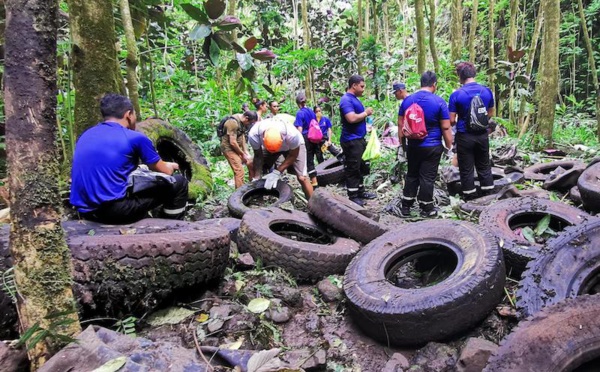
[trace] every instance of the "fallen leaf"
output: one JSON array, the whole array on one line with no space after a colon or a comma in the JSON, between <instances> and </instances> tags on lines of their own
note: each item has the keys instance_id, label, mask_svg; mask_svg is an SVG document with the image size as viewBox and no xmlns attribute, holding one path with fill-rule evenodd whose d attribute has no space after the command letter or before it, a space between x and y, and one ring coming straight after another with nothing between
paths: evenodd
<instances>
[{"instance_id":1,"label":"fallen leaf","mask_svg":"<svg viewBox=\"0 0 600 372\"><path fill-rule=\"evenodd\" d=\"M244 286L245 284L245 282L240 280L236 280L235 283L235 288L238 293Z\"/></svg>"},{"instance_id":2,"label":"fallen leaf","mask_svg":"<svg viewBox=\"0 0 600 372\"><path fill-rule=\"evenodd\" d=\"M92 372L115 372L125 365L127 361L127 357L123 356L116 358L109 361L105 363L105 364L98 368L93 370Z\"/></svg>"},{"instance_id":3,"label":"fallen leaf","mask_svg":"<svg viewBox=\"0 0 600 372\"><path fill-rule=\"evenodd\" d=\"M270 305L270 300L263 298L256 298L252 300L251 300L249 304L248 305L248 310L252 312L253 313L262 313L268 309Z\"/></svg>"},{"instance_id":4,"label":"fallen leaf","mask_svg":"<svg viewBox=\"0 0 600 372\"><path fill-rule=\"evenodd\" d=\"M179 307L172 307L165 309L161 310L154 313L148 318L149 325L155 326L159 326L167 324L178 324L187 318L195 313L194 311L187 309Z\"/></svg>"},{"instance_id":5,"label":"fallen leaf","mask_svg":"<svg viewBox=\"0 0 600 372\"><path fill-rule=\"evenodd\" d=\"M120 234L123 235L131 235L136 234L136 229L134 228L130 228L132 229L119 229Z\"/></svg>"},{"instance_id":6,"label":"fallen leaf","mask_svg":"<svg viewBox=\"0 0 600 372\"><path fill-rule=\"evenodd\" d=\"M208 322L207 327L208 331L211 333L215 332L221 329L223 326L225 322L223 319L212 319Z\"/></svg>"},{"instance_id":7,"label":"fallen leaf","mask_svg":"<svg viewBox=\"0 0 600 372\"><path fill-rule=\"evenodd\" d=\"M201 313L196 317L196 321L200 323L204 323L204 322L208 321L209 317L209 315L205 313Z\"/></svg>"},{"instance_id":8,"label":"fallen leaf","mask_svg":"<svg viewBox=\"0 0 600 372\"><path fill-rule=\"evenodd\" d=\"M242 345L244 341L244 337L240 337L238 340L232 343L229 343L221 345L219 347L220 349L239 350Z\"/></svg>"},{"instance_id":9,"label":"fallen leaf","mask_svg":"<svg viewBox=\"0 0 600 372\"><path fill-rule=\"evenodd\" d=\"M275 348L276 349L264 350L259 352L255 354L250 358L248 362L247 367L248 372L264 372L277 371L282 365L281 361L277 357L281 349Z\"/></svg>"}]
</instances>

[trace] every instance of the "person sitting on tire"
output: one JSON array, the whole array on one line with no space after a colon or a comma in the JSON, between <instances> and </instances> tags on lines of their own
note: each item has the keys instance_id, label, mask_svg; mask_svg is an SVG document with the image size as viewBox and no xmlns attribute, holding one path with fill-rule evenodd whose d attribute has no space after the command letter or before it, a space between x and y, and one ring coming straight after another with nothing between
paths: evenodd
<instances>
[{"instance_id":1,"label":"person sitting on tire","mask_svg":"<svg viewBox=\"0 0 600 372\"><path fill-rule=\"evenodd\" d=\"M179 167L178 163L162 161L150 139L143 134L135 131L136 113L130 100L126 97L110 93L101 98L100 108L104 121L84 132L77 141L73 158L70 201L83 218L111 224L130 223L146 217L149 211L162 205L162 217L174 219L183 219L188 193L188 180L182 175L178 174L171 177L156 177L156 183L142 191L134 193L132 187L128 187L128 179L137 167L139 161L147 165L150 170L171 176Z\"/></svg>"},{"instance_id":2,"label":"person sitting on tire","mask_svg":"<svg viewBox=\"0 0 600 372\"><path fill-rule=\"evenodd\" d=\"M316 105L313 110L315 114L320 127L323 134L323 138L320 144L320 147L316 153L317 160L319 164L324 162L323 153L325 149L338 159L343 164L343 155L340 148L339 150L331 141L332 135L332 124L329 118L322 115L322 107Z\"/></svg>"},{"instance_id":3,"label":"person sitting on tire","mask_svg":"<svg viewBox=\"0 0 600 372\"><path fill-rule=\"evenodd\" d=\"M254 178L254 169L252 163L252 159L248 151L246 143L245 129L251 127L258 119L256 112L252 111L247 111L242 114L237 114L230 116L228 120L224 121L220 147L223 154L234 172L234 181L236 190L244 184L244 170L243 166L247 165L250 180Z\"/></svg>"},{"instance_id":4,"label":"person sitting on tire","mask_svg":"<svg viewBox=\"0 0 600 372\"><path fill-rule=\"evenodd\" d=\"M400 106L398 117L398 124L402 125L405 115L415 115L407 112L413 104L417 104L423 111L427 133L423 139L408 139L407 150L407 162L408 168L403 191L400 214L401 217L409 217L411 208L416 199L419 204L422 217L437 217L437 211L433 200L434 185L441 157L444 151L442 144L442 137L447 148L451 148L453 140L448 109L445 101L440 97L434 94L437 88L437 78L435 72L427 71L421 75L421 89L407 97ZM404 134L401 129L398 134L401 143L404 138Z\"/></svg>"},{"instance_id":5,"label":"person sitting on tire","mask_svg":"<svg viewBox=\"0 0 600 372\"><path fill-rule=\"evenodd\" d=\"M282 173L287 169L295 174L308 201L314 191L308 176L306 161L306 148L302 134L295 128L292 121L286 120L277 115L276 117L269 119L265 119L253 126L249 133L249 142L254 151L254 160L253 158L255 180L262 174L265 169L270 169L273 167L272 171L264 176L266 189L271 189L276 187ZM283 162L275 164L281 154L284 158Z\"/></svg>"}]
</instances>

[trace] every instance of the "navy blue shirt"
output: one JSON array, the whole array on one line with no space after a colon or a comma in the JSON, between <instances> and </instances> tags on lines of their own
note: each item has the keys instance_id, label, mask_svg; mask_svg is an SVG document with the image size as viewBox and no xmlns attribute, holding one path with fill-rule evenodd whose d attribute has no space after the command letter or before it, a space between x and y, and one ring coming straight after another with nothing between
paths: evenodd
<instances>
[{"instance_id":1,"label":"navy blue shirt","mask_svg":"<svg viewBox=\"0 0 600 372\"><path fill-rule=\"evenodd\" d=\"M340 100L339 106L340 110L342 129L340 140L341 143L347 142L358 139L363 139L366 135L366 123L365 119L357 123L348 123L345 117L346 114L353 112L356 114L360 114L364 112L365 108L359 99L354 95L350 93L345 93Z\"/></svg>"},{"instance_id":2,"label":"navy blue shirt","mask_svg":"<svg viewBox=\"0 0 600 372\"><path fill-rule=\"evenodd\" d=\"M323 134L324 138L328 138L329 134L328 133L328 129L331 128L332 128L332 124L329 118L322 116L319 122L319 125Z\"/></svg>"},{"instance_id":3,"label":"navy blue shirt","mask_svg":"<svg viewBox=\"0 0 600 372\"><path fill-rule=\"evenodd\" d=\"M446 102L440 97L428 91L420 90L406 97L400 106L398 116L404 116L405 112L413 103L417 103L423 110L425 116L427 135L424 139L420 140L414 139L408 139L408 145L414 147L430 147L442 145L442 141L441 120L449 120L449 112Z\"/></svg>"},{"instance_id":4,"label":"navy blue shirt","mask_svg":"<svg viewBox=\"0 0 600 372\"><path fill-rule=\"evenodd\" d=\"M71 176L72 180L70 198L71 204L83 213L96 210L102 203L123 198L126 194L127 182L128 175L136 168L140 160L145 164L153 164L158 162L160 158L150 139L143 134L126 128L114 122L103 122L89 129L82 134L76 143Z\"/></svg>"},{"instance_id":5,"label":"navy blue shirt","mask_svg":"<svg viewBox=\"0 0 600 372\"><path fill-rule=\"evenodd\" d=\"M457 132L463 133L467 132L466 127L466 121L470 113L470 106L472 98L479 94L484 104L488 109L493 108L495 104L493 95L490 89L473 81L472 83L465 84L460 88L451 94L449 101L449 111L457 114L457 125L456 123Z\"/></svg>"},{"instance_id":6,"label":"navy blue shirt","mask_svg":"<svg viewBox=\"0 0 600 372\"><path fill-rule=\"evenodd\" d=\"M305 137L308 133L309 125L312 119L316 120L316 116L313 111L313 110L307 107L303 107L297 111L294 126L298 127L302 127L302 133Z\"/></svg>"}]
</instances>

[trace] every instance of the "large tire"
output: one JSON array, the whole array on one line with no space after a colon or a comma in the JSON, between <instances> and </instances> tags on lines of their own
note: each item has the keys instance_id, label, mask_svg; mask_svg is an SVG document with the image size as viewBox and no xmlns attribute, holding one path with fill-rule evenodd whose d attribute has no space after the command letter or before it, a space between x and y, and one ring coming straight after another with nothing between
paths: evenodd
<instances>
[{"instance_id":1,"label":"large tire","mask_svg":"<svg viewBox=\"0 0 600 372\"><path fill-rule=\"evenodd\" d=\"M278 199L270 204L262 206L260 207L276 207L286 202L293 200L294 196L292 188L284 181L277 182L277 188L268 190L264 188L265 180L261 179L244 185L237 189L228 199L228 208L231 215L237 218L242 218L245 213L258 207L249 206L250 202L256 198L275 197Z\"/></svg>"},{"instance_id":2,"label":"large tire","mask_svg":"<svg viewBox=\"0 0 600 372\"><path fill-rule=\"evenodd\" d=\"M345 179L344 166L337 158L333 157L317 165L316 165L315 169L317 173L317 181L319 186L323 186L337 184L342 183Z\"/></svg>"},{"instance_id":3,"label":"large tire","mask_svg":"<svg viewBox=\"0 0 600 372\"><path fill-rule=\"evenodd\" d=\"M515 172L505 174L503 169L494 167L492 167L492 174L493 178L494 186L493 192L497 192L509 185L521 183L524 181L523 173ZM462 186L460 180L460 176L452 174L450 177L451 181L447 183L447 189L450 195L457 195L462 193ZM478 191L480 191L480 183L476 175L475 177L475 185ZM457 169L452 172L458 172L458 167L452 167Z\"/></svg>"},{"instance_id":4,"label":"large tire","mask_svg":"<svg viewBox=\"0 0 600 372\"><path fill-rule=\"evenodd\" d=\"M542 187L547 190L555 190L565 192L576 185L580 176L584 170L583 166L574 166L574 167L559 174L551 174L546 178Z\"/></svg>"},{"instance_id":5,"label":"large tire","mask_svg":"<svg viewBox=\"0 0 600 372\"><path fill-rule=\"evenodd\" d=\"M519 190L518 191L514 185L508 185L499 191L493 194L477 198L467 202L461 204L459 208L464 212L478 216L485 208L493 204L499 200L502 200L521 196Z\"/></svg>"},{"instance_id":6,"label":"large tire","mask_svg":"<svg viewBox=\"0 0 600 372\"><path fill-rule=\"evenodd\" d=\"M18 335L17 324L16 325L17 317L16 306L9 294L5 292L5 287L4 283L0 283L0 339L7 339L16 337ZM9 225L2 225L0 228L0 272L4 273L5 272L12 267L12 260L8 245L9 229L10 231ZM5 277L8 279L9 275Z\"/></svg>"},{"instance_id":7,"label":"large tire","mask_svg":"<svg viewBox=\"0 0 600 372\"><path fill-rule=\"evenodd\" d=\"M247 251L257 258L261 259L268 266L275 266L283 268L300 280L318 280L328 275L335 274L341 274L360 247L358 243L349 239L338 237L329 233L317 224L307 213L296 211L290 212L277 208L268 208L249 212L245 214L238 232L238 245L241 251Z\"/></svg>"},{"instance_id":8,"label":"large tire","mask_svg":"<svg viewBox=\"0 0 600 372\"><path fill-rule=\"evenodd\" d=\"M431 341L443 340L471 328L487 316L502 299L505 277L504 264L501 251L495 239L484 229L472 223L447 220L432 220L403 225L383 235L365 246L349 265L345 274L343 287L348 300L350 312L356 323L367 335L385 344L404 345L421 345ZM413 285L398 287L391 282L399 270L414 262L415 277L446 268L447 278L437 277L430 286L417 288ZM418 260L433 257L430 261Z\"/></svg>"},{"instance_id":9,"label":"large tire","mask_svg":"<svg viewBox=\"0 0 600 372\"><path fill-rule=\"evenodd\" d=\"M367 243L380 236L388 230L385 227L368 217L368 211L364 208L346 198L330 192L325 189L317 189L310 198L308 205L309 211L318 219L334 229L353 239L363 243Z\"/></svg>"},{"instance_id":10,"label":"large tire","mask_svg":"<svg viewBox=\"0 0 600 372\"><path fill-rule=\"evenodd\" d=\"M524 175L525 179L529 180L540 181L545 181L549 177L550 173L556 169L556 168L561 167L567 170L575 167L578 168L584 168L585 164L580 161L576 160L561 160L559 161L554 161L546 163L539 163L531 166L524 169Z\"/></svg>"},{"instance_id":11,"label":"large tire","mask_svg":"<svg viewBox=\"0 0 600 372\"><path fill-rule=\"evenodd\" d=\"M149 119L136 124L136 130L143 133L151 139L162 159L168 161L177 162L183 175L189 180L189 190L188 195L189 199L194 200L199 198L204 199L208 193L212 190L213 183L208 164L202 153L201 149L180 129L175 127L160 119Z\"/></svg>"},{"instance_id":12,"label":"large tire","mask_svg":"<svg viewBox=\"0 0 600 372\"><path fill-rule=\"evenodd\" d=\"M587 168L579 177L577 185L579 190L582 203L586 210L596 212L600 212L600 163L595 163Z\"/></svg>"},{"instance_id":13,"label":"large tire","mask_svg":"<svg viewBox=\"0 0 600 372\"><path fill-rule=\"evenodd\" d=\"M578 205L581 205L582 203L582 199L581 194L577 185L574 185L569 191L569 199Z\"/></svg>"},{"instance_id":14,"label":"large tire","mask_svg":"<svg viewBox=\"0 0 600 372\"><path fill-rule=\"evenodd\" d=\"M566 300L552 306L545 308L533 317L522 323L502 342L500 347L489 360L484 372L534 372L593 371L597 371L600 354L600 296L595 295ZM590 365L585 364L594 360L596 364Z\"/></svg>"},{"instance_id":15,"label":"large tire","mask_svg":"<svg viewBox=\"0 0 600 372\"><path fill-rule=\"evenodd\" d=\"M599 280L600 264L600 219L595 218L586 223L566 229L563 233L548 243L547 248L548 253L529 263L528 268L524 275L517 293L517 304L523 316L533 315L543 307L556 303L566 298L570 298L585 294L595 294L600 292Z\"/></svg>"},{"instance_id":16,"label":"large tire","mask_svg":"<svg viewBox=\"0 0 600 372\"><path fill-rule=\"evenodd\" d=\"M485 209L480 213L479 224L491 231L501 240L508 273L517 277L525 270L528 261L537 258L544 244L528 242L523 236L515 234L513 230L522 227L528 226L535 228L538 222L546 215L551 215L550 227L555 231L560 231L569 226L580 224L590 216L579 209L561 202L556 202L544 199L528 197L501 200Z\"/></svg>"}]
</instances>

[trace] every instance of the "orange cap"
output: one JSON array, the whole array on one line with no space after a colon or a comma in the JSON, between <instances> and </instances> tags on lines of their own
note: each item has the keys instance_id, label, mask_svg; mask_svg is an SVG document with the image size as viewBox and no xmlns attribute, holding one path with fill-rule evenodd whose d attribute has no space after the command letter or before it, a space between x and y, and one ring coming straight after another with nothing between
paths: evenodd
<instances>
[{"instance_id":1,"label":"orange cap","mask_svg":"<svg viewBox=\"0 0 600 372\"><path fill-rule=\"evenodd\" d=\"M275 127L271 127L266 130L263 135L263 143L267 151L274 153L279 151L281 147L283 141L279 129Z\"/></svg>"}]
</instances>

